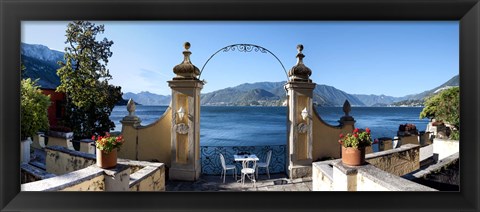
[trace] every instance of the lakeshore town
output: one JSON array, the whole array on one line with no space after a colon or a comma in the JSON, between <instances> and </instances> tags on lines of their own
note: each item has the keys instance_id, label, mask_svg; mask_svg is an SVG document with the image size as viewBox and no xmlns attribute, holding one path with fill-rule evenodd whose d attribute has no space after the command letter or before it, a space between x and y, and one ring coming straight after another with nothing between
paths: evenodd
<instances>
[{"instance_id":1,"label":"lakeshore town","mask_svg":"<svg viewBox=\"0 0 480 212\"><path fill-rule=\"evenodd\" d=\"M114 43L107 40L84 39L104 30L102 26L82 21L76 21L69 24L67 30L67 41L72 44L65 53L65 62L61 63L57 73L61 83L57 85L37 84L42 81L22 73L21 91L21 191L246 191L459 191L460 176L459 163L460 122L459 117L459 86L446 86L426 97L422 102L403 102L396 106L424 107L418 116L430 119L424 130L411 123L399 124L397 133L391 137L373 138L371 128L356 128L357 119L352 114L355 109L348 100L344 100L337 126L324 121L317 111L314 90L317 85L311 78L313 71L308 66L308 60L303 53L304 46L299 44L291 54L298 59L287 72L288 80L284 84L286 115L285 145L241 146L223 146L205 147L200 145L200 133L201 91L206 83L199 78L200 70L190 59L192 45L188 42L183 43L183 52L176 52L180 63L171 68L175 76L166 82L171 90L171 99L164 113L154 122L144 125L136 112L136 99L123 100L121 89L108 83L109 74L104 62L111 55L110 46ZM120 102L127 106L117 131L112 131L115 127L109 116L114 106ZM224 47L240 51L266 51L262 46L247 44ZM21 62L24 69L32 63Z\"/></svg>"}]
</instances>

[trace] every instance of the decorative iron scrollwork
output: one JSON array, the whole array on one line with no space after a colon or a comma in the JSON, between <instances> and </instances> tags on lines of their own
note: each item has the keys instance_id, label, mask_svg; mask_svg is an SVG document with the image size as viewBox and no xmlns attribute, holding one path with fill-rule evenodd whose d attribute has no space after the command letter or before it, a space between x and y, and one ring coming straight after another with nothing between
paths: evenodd
<instances>
[{"instance_id":1,"label":"decorative iron scrollwork","mask_svg":"<svg viewBox=\"0 0 480 212\"><path fill-rule=\"evenodd\" d=\"M268 50L260 46L251 44L235 44L233 45L227 46L222 49L223 53L224 52L234 51L238 49L239 52L250 52L254 51L255 52L268 53Z\"/></svg>"},{"instance_id":2,"label":"decorative iron scrollwork","mask_svg":"<svg viewBox=\"0 0 480 212\"><path fill-rule=\"evenodd\" d=\"M285 173L286 155L286 145L272 145L270 146L201 146L201 152L202 174L207 175L220 175L222 168L219 157L219 153L223 154L227 163L229 164L233 164L237 166L237 170L241 170L241 163L234 162L233 155L243 152L248 152L257 155L260 159L260 161L266 161L266 153L270 150L272 150L272 155L270 164L269 169L270 174L277 173ZM259 169L259 174L266 174L266 169Z\"/></svg>"},{"instance_id":3,"label":"decorative iron scrollwork","mask_svg":"<svg viewBox=\"0 0 480 212\"><path fill-rule=\"evenodd\" d=\"M267 49L263 47L257 45L251 44L234 44L222 48L220 49L210 56L200 70L200 75L199 73L198 79L200 79L200 77L205 67L208 63L214 56L220 52L238 51L241 52L253 52L268 53L270 54L279 62L283 69L288 81L288 75L286 70L283 64L279 59L277 56Z\"/></svg>"}]
</instances>

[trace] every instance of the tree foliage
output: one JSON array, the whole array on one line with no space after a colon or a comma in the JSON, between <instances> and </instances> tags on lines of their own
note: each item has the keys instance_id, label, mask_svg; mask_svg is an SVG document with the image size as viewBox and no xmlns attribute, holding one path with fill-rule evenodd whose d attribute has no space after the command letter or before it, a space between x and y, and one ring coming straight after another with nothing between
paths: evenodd
<instances>
[{"instance_id":1,"label":"tree foliage","mask_svg":"<svg viewBox=\"0 0 480 212\"><path fill-rule=\"evenodd\" d=\"M109 49L114 43L106 38L102 40L97 40L97 35L104 32L104 25L96 25L87 21L75 21L67 25L66 34L65 62L59 61L61 67L56 71L60 78L61 84L57 87L57 91L66 93L67 98L64 124L73 129L75 138L89 138L94 134L104 135L104 133L114 129L115 125L109 118L115 103L122 99L121 87L107 84L112 78L107 67L109 57L113 54Z\"/></svg>"},{"instance_id":2,"label":"tree foliage","mask_svg":"<svg viewBox=\"0 0 480 212\"><path fill-rule=\"evenodd\" d=\"M460 122L460 87L454 87L442 91L436 95L432 96L426 100L424 109L420 112L420 118L434 118L439 121L443 121L448 123L454 126L459 130Z\"/></svg>"},{"instance_id":3,"label":"tree foliage","mask_svg":"<svg viewBox=\"0 0 480 212\"><path fill-rule=\"evenodd\" d=\"M48 117L48 108L50 104L50 97L43 94L36 84L36 81L32 81L32 80L28 78L21 80L21 139L23 140L34 135L40 130L47 130L49 126Z\"/></svg>"}]
</instances>

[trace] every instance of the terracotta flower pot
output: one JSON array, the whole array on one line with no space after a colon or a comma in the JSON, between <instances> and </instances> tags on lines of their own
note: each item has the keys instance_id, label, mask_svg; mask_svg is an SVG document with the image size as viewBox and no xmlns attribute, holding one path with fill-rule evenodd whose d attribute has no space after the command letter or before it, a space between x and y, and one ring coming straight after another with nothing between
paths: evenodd
<instances>
[{"instance_id":1,"label":"terracotta flower pot","mask_svg":"<svg viewBox=\"0 0 480 212\"><path fill-rule=\"evenodd\" d=\"M342 146L342 163L346 165L353 166L359 166L365 164L365 147L356 148L350 147L346 147Z\"/></svg>"},{"instance_id":2,"label":"terracotta flower pot","mask_svg":"<svg viewBox=\"0 0 480 212\"><path fill-rule=\"evenodd\" d=\"M116 166L117 162L117 149L112 150L110 153L104 153L102 150L96 149L96 164L101 168L112 168Z\"/></svg>"}]
</instances>

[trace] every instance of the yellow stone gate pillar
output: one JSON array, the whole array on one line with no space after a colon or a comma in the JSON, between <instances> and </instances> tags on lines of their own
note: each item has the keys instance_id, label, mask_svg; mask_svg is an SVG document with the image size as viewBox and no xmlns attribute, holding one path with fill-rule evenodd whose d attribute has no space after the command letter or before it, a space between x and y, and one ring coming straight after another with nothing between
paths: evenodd
<instances>
[{"instance_id":1,"label":"yellow stone gate pillar","mask_svg":"<svg viewBox=\"0 0 480 212\"><path fill-rule=\"evenodd\" d=\"M182 63L174 67L173 72L177 75L170 81L168 81L169 85L172 90L172 101L171 106L172 110L171 145L171 166L169 170L169 178L175 180L196 181L200 176L201 171L200 150L200 92L203 87L204 83L196 78L200 73L199 69L191 63L190 58L191 52L189 51L190 43L185 43L184 59Z\"/></svg>"},{"instance_id":2,"label":"yellow stone gate pillar","mask_svg":"<svg viewBox=\"0 0 480 212\"><path fill-rule=\"evenodd\" d=\"M286 85L288 102L288 125L287 164L287 173L290 179L305 177L311 176L312 170L312 129L313 121L311 116L313 107L313 90L316 85L309 78L312 72L309 68L304 65L303 60L304 56L302 52L303 48L303 45L298 45L297 64L291 68L288 74L289 80Z\"/></svg>"}]
</instances>

